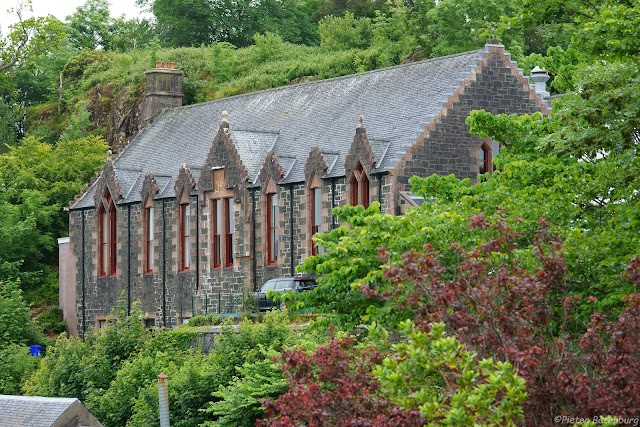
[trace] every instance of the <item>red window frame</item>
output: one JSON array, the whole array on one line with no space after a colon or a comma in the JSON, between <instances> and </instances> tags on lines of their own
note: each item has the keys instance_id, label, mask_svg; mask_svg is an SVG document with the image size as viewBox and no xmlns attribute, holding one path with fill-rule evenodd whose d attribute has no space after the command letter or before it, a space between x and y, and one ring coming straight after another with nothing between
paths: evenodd
<instances>
[{"instance_id":1,"label":"red window frame","mask_svg":"<svg viewBox=\"0 0 640 427\"><path fill-rule=\"evenodd\" d=\"M278 238L277 240L278 226L277 222L278 218L277 193L269 193L267 196L266 216L267 228L267 262L270 264L275 264L278 260Z\"/></svg>"},{"instance_id":2,"label":"red window frame","mask_svg":"<svg viewBox=\"0 0 640 427\"><path fill-rule=\"evenodd\" d=\"M354 175L351 184L351 204L352 206L356 206L358 205L359 185L357 180Z\"/></svg>"},{"instance_id":3,"label":"red window frame","mask_svg":"<svg viewBox=\"0 0 640 427\"><path fill-rule=\"evenodd\" d=\"M351 182L351 202L352 206L362 205L366 208L369 208L370 196L370 185L369 180L360 162L359 161L353 172L353 176Z\"/></svg>"},{"instance_id":4,"label":"red window frame","mask_svg":"<svg viewBox=\"0 0 640 427\"><path fill-rule=\"evenodd\" d=\"M321 210L321 187L311 188L311 198L310 202L311 210L310 214L311 220L311 238L317 233L321 230L322 215ZM311 241L311 251L312 255L318 255L318 246Z\"/></svg>"},{"instance_id":5,"label":"red window frame","mask_svg":"<svg viewBox=\"0 0 640 427\"><path fill-rule=\"evenodd\" d=\"M490 173L492 172L492 152L491 148L485 143L480 147L479 154L479 174Z\"/></svg>"},{"instance_id":6,"label":"red window frame","mask_svg":"<svg viewBox=\"0 0 640 427\"><path fill-rule=\"evenodd\" d=\"M145 237L145 272L148 273L153 272L154 266L154 224L155 220L154 215L154 206L146 206L145 209L145 231L144 229Z\"/></svg>"},{"instance_id":7,"label":"red window frame","mask_svg":"<svg viewBox=\"0 0 640 427\"><path fill-rule=\"evenodd\" d=\"M107 276L107 267L108 261L106 256L107 250L107 238L106 234L107 230L105 229L108 225L106 222L106 213L104 207L100 205L98 215L98 233L99 237L98 254L98 274L101 276Z\"/></svg>"},{"instance_id":8,"label":"red window frame","mask_svg":"<svg viewBox=\"0 0 640 427\"><path fill-rule=\"evenodd\" d=\"M116 211L115 206L112 206L109 215L110 241L109 248L109 271L112 276L116 274L117 247L117 243L116 238L117 238L116 219Z\"/></svg>"},{"instance_id":9,"label":"red window frame","mask_svg":"<svg viewBox=\"0 0 640 427\"><path fill-rule=\"evenodd\" d=\"M190 205L188 202L180 204L180 270L185 271L190 269L191 257L191 248L190 211Z\"/></svg>"},{"instance_id":10,"label":"red window frame","mask_svg":"<svg viewBox=\"0 0 640 427\"><path fill-rule=\"evenodd\" d=\"M212 252L213 254L212 265L215 269L221 267L222 261L221 238L222 230L221 213L219 207L221 199L212 199L211 207L212 211Z\"/></svg>"},{"instance_id":11,"label":"red window frame","mask_svg":"<svg viewBox=\"0 0 640 427\"><path fill-rule=\"evenodd\" d=\"M234 265L234 260L233 253L234 247L233 243L235 226L234 223L233 198L232 197L222 198L211 199L212 237L212 251L213 255L212 264L212 268L219 268L224 264L225 267L230 267Z\"/></svg>"},{"instance_id":12,"label":"red window frame","mask_svg":"<svg viewBox=\"0 0 640 427\"><path fill-rule=\"evenodd\" d=\"M224 203L223 203L225 218L225 266L228 267L233 266L234 261L233 256L233 248L234 220L233 203L232 198L224 198Z\"/></svg>"},{"instance_id":13,"label":"red window frame","mask_svg":"<svg viewBox=\"0 0 640 427\"><path fill-rule=\"evenodd\" d=\"M104 197L100 204L98 212L98 272L99 276L112 276L116 274L117 270L117 229L116 225L117 217L117 211L114 203L108 192Z\"/></svg>"},{"instance_id":14,"label":"red window frame","mask_svg":"<svg viewBox=\"0 0 640 427\"><path fill-rule=\"evenodd\" d=\"M363 177L359 184L360 184L361 193L360 198L361 200L361 204L366 208L370 207L369 206L369 192L370 194L369 180L363 170L362 175Z\"/></svg>"}]
</instances>

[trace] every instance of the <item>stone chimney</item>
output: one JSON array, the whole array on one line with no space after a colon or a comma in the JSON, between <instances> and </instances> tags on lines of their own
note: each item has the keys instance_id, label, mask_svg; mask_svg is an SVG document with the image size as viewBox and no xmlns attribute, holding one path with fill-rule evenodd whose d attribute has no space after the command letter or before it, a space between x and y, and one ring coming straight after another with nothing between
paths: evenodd
<instances>
[{"instance_id":1,"label":"stone chimney","mask_svg":"<svg viewBox=\"0 0 640 427\"><path fill-rule=\"evenodd\" d=\"M546 89L546 82L550 79L549 75L547 71L537 66L531 70L530 75L531 80L533 80L534 84L534 88L535 92L541 96L543 100L549 97L550 93Z\"/></svg>"},{"instance_id":2,"label":"stone chimney","mask_svg":"<svg viewBox=\"0 0 640 427\"><path fill-rule=\"evenodd\" d=\"M146 78L146 85L141 113L144 124L149 124L166 109L174 108L182 106L182 72L174 68L174 62L162 62L158 61L155 68L145 72Z\"/></svg>"}]
</instances>

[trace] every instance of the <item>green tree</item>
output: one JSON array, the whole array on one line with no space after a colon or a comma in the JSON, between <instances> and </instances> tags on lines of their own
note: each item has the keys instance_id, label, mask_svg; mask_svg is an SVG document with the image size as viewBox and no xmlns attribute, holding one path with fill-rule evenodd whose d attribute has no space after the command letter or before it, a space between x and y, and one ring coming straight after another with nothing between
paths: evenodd
<instances>
[{"instance_id":1,"label":"green tree","mask_svg":"<svg viewBox=\"0 0 640 427\"><path fill-rule=\"evenodd\" d=\"M3 362L2 367L2 376L0 376L0 394L11 395L21 395L23 385L28 378L37 368L39 362L39 358L30 356L30 351L28 347L24 345L11 344L4 347L0 346L0 358Z\"/></svg>"},{"instance_id":2,"label":"green tree","mask_svg":"<svg viewBox=\"0 0 640 427\"><path fill-rule=\"evenodd\" d=\"M25 392L29 395L75 397L87 402L91 406L95 400L95 396L102 396L126 361L136 355L141 350L146 339L146 332L140 319L141 313L134 307L131 317L126 315L126 310L123 304L110 315L106 327L96 333L89 333L84 341L68 337L63 333L53 346L49 348L38 369L25 385Z\"/></svg>"},{"instance_id":3,"label":"green tree","mask_svg":"<svg viewBox=\"0 0 640 427\"><path fill-rule=\"evenodd\" d=\"M10 69L23 60L30 57L45 55L55 49L59 44L63 38L64 34L62 24L57 19L49 17L45 18L23 18L24 12L31 9L31 1L19 2L18 8L10 9L8 13L17 15L18 23L9 26L8 32L4 35L0 28L0 72Z\"/></svg>"},{"instance_id":4,"label":"green tree","mask_svg":"<svg viewBox=\"0 0 640 427\"><path fill-rule=\"evenodd\" d=\"M230 425L230 419L237 421L242 414L255 418L263 412L258 403L261 398L272 394L279 390L277 376L270 370L268 362L273 353L294 342L295 336L290 327L287 315L282 313L271 313L261 325L245 321L240 324L238 330L234 331L228 322L223 328L223 333L216 338L216 344L209 355L196 354L165 372L169 378L169 402L172 426L183 427L202 424L215 425L218 421L224 425ZM137 427L148 426L148 419L157 419L157 381L141 385L139 396L134 402L133 414L128 423L127 427ZM242 405L226 415L219 412L220 405L228 407L231 401L236 402L243 401ZM251 374L258 373L255 378L243 380L245 372ZM211 407L211 402L226 401ZM256 369L248 369L249 365L255 365Z\"/></svg>"},{"instance_id":5,"label":"green tree","mask_svg":"<svg viewBox=\"0 0 640 427\"><path fill-rule=\"evenodd\" d=\"M171 46L198 46L204 44L208 44L214 41L212 23L212 17L213 11L211 2L204 0L154 0L152 4L152 10L157 22L157 29L160 35L161 39Z\"/></svg>"},{"instance_id":6,"label":"green tree","mask_svg":"<svg viewBox=\"0 0 640 427\"><path fill-rule=\"evenodd\" d=\"M407 410L419 408L422 417L434 426L485 425L501 425L516 426L524 420L522 404L527 395L525 391L525 381L517 375L516 368L508 362L496 362L491 358L479 360L477 354L469 350L454 337L446 335L444 324L432 324L428 333L418 330L409 320L399 325L404 340L393 345L390 353L374 371L383 392L400 407Z\"/></svg>"},{"instance_id":7,"label":"green tree","mask_svg":"<svg viewBox=\"0 0 640 427\"><path fill-rule=\"evenodd\" d=\"M109 2L106 0L87 0L84 4L78 7L74 13L66 18L70 41L75 48L80 49L89 49L94 50L100 48L107 50L111 50L111 41L112 35L110 31L111 20L109 9Z\"/></svg>"},{"instance_id":8,"label":"green tree","mask_svg":"<svg viewBox=\"0 0 640 427\"><path fill-rule=\"evenodd\" d=\"M488 1L466 0L459 1L455 0L443 0L436 3L434 7L425 8L426 14L424 18L425 28L419 30L423 31L423 35L419 38L427 57L435 57L467 51L480 48L490 39L496 35L496 28L502 16L512 16L520 11L519 4L512 0L494 0ZM512 54L519 54L515 51L518 46L507 43L509 50Z\"/></svg>"},{"instance_id":9,"label":"green tree","mask_svg":"<svg viewBox=\"0 0 640 427\"><path fill-rule=\"evenodd\" d=\"M156 32L155 26L150 20L137 18L127 19L121 17L113 20L110 29L110 37L111 41L110 46L111 50L121 52L129 52L134 50L147 48L158 43L158 36Z\"/></svg>"},{"instance_id":10,"label":"green tree","mask_svg":"<svg viewBox=\"0 0 640 427\"><path fill-rule=\"evenodd\" d=\"M308 43L315 41L314 28L309 18L302 13L299 3L295 0L263 0L259 1L239 0L218 0L214 1L194 0L154 0L150 6L156 19L158 31L169 46L195 46L217 42L228 42L238 47L248 46L252 43L254 34L270 32L278 35L288 42Z\"/></svg>"},{"instance_id":11,"label":"green tree","mask_svg":"<svg viewBox=\"0 0 640 427\"><path fill-rule=\"evenodd\" d=\"M328 16L343 16L349 13L358 18L373 18L379 13L385 13L389 8L389 3L381 0L374 0L370 1L364 0L318 0L313 17L319 20Z\"/></svg>"},{"instance_id":12,"label":"green tree","mask_svg":"<svg viewBox=\"0 0 640 427\"><path fill-rule=\"evenodd\" d=\"M30 312L25 303L22 292L17 284L9 280L2 280L0 283L0 349L12 344L24 345L30 343L41 342L42 338L37 333L32 323L30 316Z\"/></svg>"},{"instance_id":13,"label":"green tree","mask_svg":"<svg viewBox=\"0 0 640 427\"><path fill-rule=\"evenodd\" d=\"M332 50L349 49L354 48L361 49L366 48L370 45L373 34L371 22L370 18L356 18L351 12L347 12L342 16L338 17L334 16L328 16L322 19L319 24L318 31L320 35L320 43L321 47Z\"/></svg>"},{"instance_id":14,"label":"green tree","mask_svg":"<svg viewBox=\"0 0 640 427\"><path fill-rule=\"evenodd\" d=\"M62 210L81 190L102 165L106 156L106 145L102 139L95 137L89 137L79 140L60 141L55 147L28 136L0 157L0 235L5 243L0 248L0 264L7 263L19 269L20 284L27 293L30 300L35 297L34 290L47 288L49 292L40 296L55 298L55 285L51 278L53 273L49 265L57 259L56 238L65 235L68 231L68 218Z\"/></svg>"},{"instance_id":15,"label":"green tree","mask_svg":"<svg viewBox=\"0 0 640 427\"><path fill-rule=\"evenodd\" d=\"M283 394L287 389L287 385L279 366L274 360L279 353L272 349L263 353L263 358L251 363L246 362L241 366L237 367L238 376L234 377L228 385L221 386L213 395L221 400L210 403L205 412L212 415L217 421L208 421L202 424L203 427L252 427L256 425L256 420L264 416L264 408L260 402L264 399L274 399Z\"/></svg>"}]
</instances>

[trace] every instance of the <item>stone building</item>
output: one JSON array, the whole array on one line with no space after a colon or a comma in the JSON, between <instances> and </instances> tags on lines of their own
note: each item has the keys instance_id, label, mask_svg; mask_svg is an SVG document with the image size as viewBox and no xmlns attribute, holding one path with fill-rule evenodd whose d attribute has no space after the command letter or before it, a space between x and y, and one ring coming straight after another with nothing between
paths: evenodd
<instances>
[{"instance_id":1,"label":"stone building","mask_svg":"<svg viewBox=\"0 0 640 427\"><path fill-rule=\"evenodd\" d=\"M271 277L294 275L296 266L316 251L311 238L314 233L338 226L331 212L333 207L379 201L384 212L398 215L415 202L407 182L412 175L455 174L459 177L476 179L478 172L491 172L498 145L469 134L465 119L473 108L498 113L547 113L546 104L500 44L488 44L481 50L321 81L299 84L158 112L159 108L180 105L180 71L161 67L149 72L145 117L149 123L117 157L108 160L99 176L70 206L69 275L64 281L75 289L77 332L81 337L89 328L98 326L119 300L140 301L149 325L172 326L197 313L233 311L238 300L231 297L245 290L254 290Z\"/></svg>"}]
</instances>

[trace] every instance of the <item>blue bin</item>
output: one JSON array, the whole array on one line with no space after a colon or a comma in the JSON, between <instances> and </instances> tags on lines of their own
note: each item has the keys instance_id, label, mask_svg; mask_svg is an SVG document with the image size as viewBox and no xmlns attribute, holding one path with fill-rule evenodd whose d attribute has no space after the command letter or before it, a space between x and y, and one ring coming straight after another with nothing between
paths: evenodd
<instances>
[{"instance_id":1,"label":"blue bin","mask_svg":"<svg viewBox=\"0 0 640 427\"><path fill-rule=\"evenodd\" d=\"M40 357L41 345L29 345L30 352L30 356Z\"/></svg>"}]
</instances>

